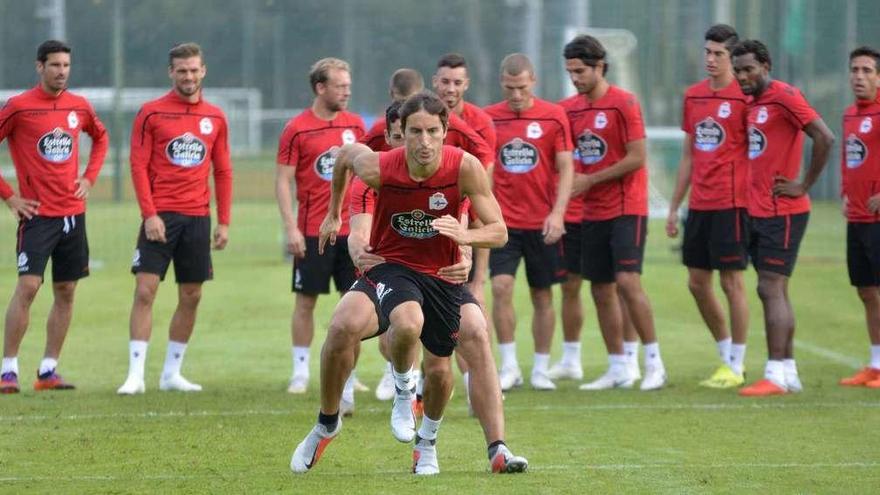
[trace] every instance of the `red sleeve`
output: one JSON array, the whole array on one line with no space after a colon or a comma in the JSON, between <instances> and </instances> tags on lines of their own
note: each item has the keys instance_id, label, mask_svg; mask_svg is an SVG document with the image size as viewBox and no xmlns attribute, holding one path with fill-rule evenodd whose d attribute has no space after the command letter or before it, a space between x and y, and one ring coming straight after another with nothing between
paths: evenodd
<instances>
[{"instance_id":1,"label":"red sleeve","mask_svg":"<svg viewBox=\"0 0 880 495\"><path fill-rule=\"evenodd\" d=\"M221 125L214 143L212 151L212 159L213 173L217 206L217 212L218 224L226 225L230 225L233 174L228 141L228 128L226 118L221 116Z\"/></svg>"},{"instance_id":2,"label":"red sleeve","mask_svg":"<svg viewBox=\"0 0 880 495\"><path fill-rule=\"evenodd\" d=\"M276 163L296 167L299 160L298 151L295 141L297 136L295 126L291 120L286 125L279 139L278 149Z\"/></svg>"},{"instance_id":3,"label":"red sleeve","mask_svg":"<svg viewBox=\"0 0 880 495\"><path fill-rule=\"evenodd\" d=\"M626 132L625 141L627 143L646 138L644 125L639 103L634 96L630 95L626 97L622 108L625 121L625 128Z\"/></svg>"},{"instance_id":4,"label":"red sleeve","mask_svg":"<svg viewBox=\"0 0 880 495\"><path fill-rule=\"evenodd\" d=\"M90 104L86 103L87 107L88 118L83 130L92 138L92 142L88 164L83 176L88 179L91 184L95 184L105 159L109 144L109 139L107 131Z\"/></svg>"},{"instance_id":5,"label":"red sleeve","mask_svg":"<svg viewBox=\"0 0 880 495\"><path fill-rule=\"evenodd\" d=\"M573 143L571 133L571 127L565 111L561 109L556 114L556 118L561 127L561 132L557 133L556 139L554 144L555 152L569 151L573 151Z\"/></svg>"},{"instance_id":6,"label":"red sleeve","mask_svg":"<svg viewBox=\"0 0 880 495\"><path fill-rule=\"evenodd\" d=\"M483 113L484 120L482 129L477 132L485 141L490 149L493 150L493 160L494 158L494 151L497 145L497 136L493 122L489 116Z\"/></svg>"},{"instance_id":7,"label":"red sleeve","mask_svg":"<svg viewBox=\"0 0 880 495\"><path fill-rule=\"evenodd\" d=\"M375 209L375 192L370 188L358 177L353 177L349 190L350 208L350 215L353 216L359 214L373 214Z\"/></svg>"},{"instance_id":8,"label":"red sleeve","mask_svg":"<svg viewBox=\"0 0 880 495\"><path fill-rule=\"evenodd\" d=\"M800 91L794 88L787 88L781 92L783 96L782 100L785 107L788 111L784 113L787 119L795 126L801 129L821 116L812 108ZM790 93L787 89L791 89Z\"/></svg>"},{"instance_id":9,"label":"red sleeve","mask_svg":"<svg viewBox=\"0 0 880 495\"><path fill-rule=\"evenodd\" d=\"M148 218L157 214L153 200L148 168L153 144L152 131L148 124L148 112L143 106L137 115L133 124L130 142L130 162L133 187L140 207L142 218Z\"/></svg>"},{"instance_id":10,"label":"red sleeve","mask_svg":"<svg viewBox=\"0 0 880 495\"><path fill-rule=\"evenodd\" d=\"M458 135L451 136L456 142L460 148L476 157L484 167L487 167L495 161L494 154L494 150L490 148L486 141L475 131L467 125L463 125L455 128L450 128L449 131Z\"/></svg>"},{"instance_id":11,"label":"red sleeve","mask_svg":"<svg viewBox=\"0 0 880 495\"><path fill-rule=\"evenodd\" d=\"M389 149L386 142L384 132L385 131L384 118L381 121L377 119L367 132L357 140L358 142L365 145L374 151L388 151Z\"/></svg>"},{"instance_id":12,"label":"red sleeve","mask_svg":"<svg viewBox=\"0 0 880 495\"><path fill-rule=\"evenodd\" d=\"M12 106L8 103L1 108L0 109L0 143L10 134L12 127ZM9 184L0 176L0 199L6 200L13 196L15 192Z\"/></svg>"}]
</instances>

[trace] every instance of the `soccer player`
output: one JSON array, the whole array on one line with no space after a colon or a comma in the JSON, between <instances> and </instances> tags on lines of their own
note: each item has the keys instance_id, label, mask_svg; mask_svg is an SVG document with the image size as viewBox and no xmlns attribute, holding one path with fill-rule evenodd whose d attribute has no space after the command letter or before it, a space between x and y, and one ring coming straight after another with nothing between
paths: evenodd
<instances>
[{"instance_id":1,"label":"soccer player","mask_svg":"<svg viewBox=\"0 0 880 495\"><path fill-rule=\"evenodd\" d=\"M330 195L330 182L336 150L343 145L355 143L365 132L364 123L359 116L346 110L351 91L351 77L348 63L335 58L326 58L318 61L311 67L309 78L314 97L312 106L289 121L280 137L277 157L276 194L279 209L286 233L288 250L294 257L292 290L296 294L291 326L292 340L293 371L288 389L288 393L301 394L307 390L309 379L309 352L314 333L314 310L319 294L329 293L330 279L333 278L337 291L344 293L355 281L354 270L345 241L332 246L322 255L317 252L317 239L320 223L326 213ZM293 212L290 184L295 178L296 184L297 217ZM345 220L341 233L343 241L348 232L347 207L344 211Z\"/></svg>"},{"instance_id":2,"label":"soccer player","mask_svg":"<svg viewBox=\"0 0 880 495\"><path fill-rule=\"evenodd\" d=\"M53 303L48 316L46 345L34 385L35 390L62 390L75 388L56 372L59 356L70 325L77 281L89 275L89 256L85 219L86 199L99 174L108 146L108 135L87 99L67 91L72 49L62 41L48 40L38 46L35 67L40 80L34 88L11 98L0 111L0 141L7 138L19 188L18 194L0 176L0 196L20 223L17 231L18 281L5 316L4 351L0 376L0 393L19 393L18 351L29 322L30 308L40 288L47 263L52 258ZM83 174L79 174L78 141L82 130L92 138L89 162Z\"/></svg>"},{"instance_id":3,"label":"soccer player","mask_svg":"<svg viewBox=\"0 0 880 495\"><path fill-rule=\"evenodd\" d=\"M516 320L513 299L515 276L520 260L524 258L533 311L532 323L535 351L530 383L536 390L554 390L556 386L548 375L550 351L555 323L555 316L552 299L552 285L561 281L564 274L559 240L564 232L564 215L570 198L573 169L571 154L572 144L568 120L562 107L534 96L533 91L536 82L535 69L526 55L515 53L504 57L500 69L500 83L505 100L485 108L496 126L498 164L493 173L493 187L508 229L508 243L490 252L490 273L493 301L493 315L501 358L500 378L502 391L522 384L522 375L516 356L515 330Z\"/></svg>"},{"instance_id":4,"label":"soccer player","mask_svg":"<svg viewBox=\"0 0 880 495\"><path fill-rule=\"evenodd\" d=\"M443 145L447 126L446 105L432 93L420 93L408 99L401 109L401 124L406 146L384 153L374 153L359 145L354 147L357 154L353 160L338 160L335 166L330 210L321 229L323 241L334 241L340 222L340 208L349 170L378 192L371 238L373 253L384 258L384 262L371 268L360 280L364 293L355 288L344 296L357 303L346 311L348 321L362 321L361 325L341 325L336 318L331 322L326 347L334 341L343 341L333 347L344 349L361 338L372 336L375 328L387 328L390 335L397 393L392 407L391 426L394 437L403 442L415 441L412 471L417 474L435 474L439 472L435 444L442 414L452 387L450 356L456 344L462 298L462 285L446 281L441 268L458 262L462 245L490 247L501 245L506 241L506 233L498 205L491 193L483 167L474 157L458 149ZM326 446L340 431L338 411L325 409L337 395L341 376L335 376L331 386L336 388L322 395L322 408L316 425L296 449L291 461L292 471L304 472L314 465ZM412 367L419 339L423 344L426 376L424 414L422 424L417 433L412 407L415 391ZM466 229L459 219L464 198L468 198L483 227ZM322 374L345 373L344 366L329 361L322 364ZM371 298L375 307L363 304Z\"/></svg>"},{"instance_id":5,"label":"soccer player","mask_svg":"<svg viewBox=\"0 0 880 495\"><path fill-rule=\"evenodd\" d=\"M738 35L733 27L719 23L708 29L704 37L704 63L708 78L688 88L684 97L682 124L685 137L676 186L671 198L666 224L666 234L673 239L678 235L679 207L690 186L690 193L682 248L683 262L688 268L688 285L704 321L715 339L721 364L711 376L699 384L712 388L728 388L742 386L749 315L743 273L748 264L748 182L747 145L745 121L746 99L733 75L730 53L738 41ZM730 309L730 326L726 321L724 310L715 295L713 287L713 270L718 270L721 285Z\"/></svg>"},{"instance_id":6,"label":"soccer player","mask_svg":"<svg viewBox=\"0 0 880 495\"><path fill-rule=\"evenodd\" d=\"M850 279L864 305L870 346L870 364L853 376L841 380L839 384L847 386L865 386L880 390L880 192L876 188L880 175L880 98L878 94L880 83L880 54L875 48L863 46L851 51L849 58L849 78L855 101L844 113L843 122L844 148L841 161L842 189L847 220L847 257Z\"/></svg>"},{"instance_id":7,"label":"soccer player","mask_svg":"<svg viewBox=\"0 0 880 495\"><path fill-rule=\"evenodd\" d=\"M758 294L763 307L769 358L765 370L764 378L740 390L741 396L764 396L800 392L802 388L793 354L795 320L788 294L788 281L793 271L800 243L806 229L810 208L810 201L807 192L821 174L834 140L833 134L798 89L770 77L772 63L769 52L763 42L745 39L732 50L734 73L744 94L751 97L747 111L749 175L748 212L750 216L749 254L758 275ZM810 164L802 182L798 181L801 165L804 132L813 140Z\"/></svg>"},{"instance_id":8,"label":"soccer player","mask_svg":"<svg viewBox=\"0 0 880 495\"><path fill-rule=\"evenodd\" d=\"M582 274L591 284L591 291L600 327L609 357L609 367L606 373L595 381L581 385L581 390L594 390L632 387L637 377L627 363L623 348L624 310L629 317L644 345L645 376L640 385L641 390L656 390L666 385L666 375L655 332L651 306L640 280L647 228L648 197L645 132L639 104L634 95L607 82L605 75L609 66L604 48L595 37L584 35L575 38L566 45L563 53L568 74L578 93L562 102L570 118L576 147L576 162L583 173L576 173L572 193L583 198L582 247Z\"/></svg>"},{"instance_id":9,"label":"soccer player","mask_svg":"<svg viewBox=\"0 0 880 495\"><path fill-rule=\"evenodd\" d=\"M201 47L194 43L183 43L169 50L169 74L173 89L163 96L143 104L136 117L132 129L130 156L132 180L143 219L131 268L137 283L130 317L129 372L126 381L117 391L123 396L145 392L144 371L148 343L152 330L152 307L160 284L173 260L178 292L178 304L170 324L167 352L159 387L163 391L173 390L187 392L201 391L202 387L185 379L180 372L186 348L193 331L203 283L214 278L210 249L222 250L227 245L232 193L232 168L229 149L227 120L221 109L202 99L202 83L207 71ZM217 224L212 238L211 231L209 175L213 175L216 196Z\"/></svg>"}]
</instances>

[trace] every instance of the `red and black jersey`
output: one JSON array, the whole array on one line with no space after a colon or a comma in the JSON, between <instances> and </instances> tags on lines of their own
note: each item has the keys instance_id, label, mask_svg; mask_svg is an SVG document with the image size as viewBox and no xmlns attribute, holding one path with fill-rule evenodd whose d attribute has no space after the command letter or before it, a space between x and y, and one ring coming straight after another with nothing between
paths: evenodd
<instances>
[{"instance_id":1,"label":"red and black jersey","mask_svg":"<svg viewBox=\"0 0 880 495\"><path fill-rule=\"evenodd\" d=\"M843 118L843 131L844 141L841 152L842 195L847 199L846 215L849 222L867 223L880 221L880 215L868 211L867 203L869 198L880 193L880 98L873 100L860 100L846 109Z\"/></svg>"},{"instance_id":2,"label":"red and black jersey","mask_svg":"<svg viewBox=\"0 0 880 495\"><path fill-rule=\"evenodd\" d=\"M388 261L399 263L421 273L435 277L440 268L458 263L460 255L459 246L452 240L442 235L430 225L432 221L445 215L460 218L462 200L458 182L463 153L460 149L443 145L440 166L432 176L422 181L415 181L410 176L406 160L406 149L402 147L381 154L379 159L380 185L376 202L371 238L375 254L383 257Z\"/></svg>"},{"instance_id":3,"label":"red and black jersey","mask_svg":"<svg viewBox=\"0 0 880 495\"><path fill-rule=\"evenodd\" d=\"M354 176L351 181L349 187L349 193L350 215L353 216L359 214L374 214L377 192L371 188L358 177Z\"/></svg>"},{"instance_id":4,"label":"red and black jersey","mask_svg":"<svg viewBox=\"0 0 880 495\"><path fill-rule=\"evenodd\" d=\"M496 162L493 173L493 191L499 203L506 224L509 228L535 230L541 229L546 218L551 212L557 197L558 175L555 159L558 152L572 151L572 142L568 120L563 107L535 97L532 107L520 112L512 111L507 102L503 101L486 107L485 111L493 120L498 140Z\"/></svg>"},{"instance_id":5,"label":"red and black jersey","mask_svg":"<svg viewBox=\"0 0 880 495\"><path fill-rule=\"evenodd\" d=\"M328 212L331 190L330 183L335 162L335 154L339 147L356 142L365 132L364 123L358 115L347 111L339 112L335 118L329 121L318 118L311 109L307 109L288 122L280 138L277 159L279 165L296 167L295 177L298 208L298 228L307 236L318 236L321 223ZM348 205L343 201L341 235L348 235Z\"/></svg>"},{"instance_id":6,"label":"red and black jersey","mask_svg":"<svg viewBox=\"0 0 880 495\"><path fill-rule=\"evenodd\" d=\"M772 188L777 175L796 181L800 173L803 151L804 127L820 117L807 101L798 89L780 81L772 80L760 97L750 102L747 113L749 173L749 214L754 217L769 217L804 213L810 211L810 200L807 194L796 198L773 195Z\"/></svg>"},{"instance_id":7,"label":"red and black jersey","mask_svg":"<svg viewBox=\"0 0 880 495\"><path fill-rule=\"evenodd\" d=\"M615 86L610 86L606 94L595 101L591 101L583 95L575 95L559 102L566 110L570 122L575 147L574 158L576 172L590 174L598 172L612 166L625 157L627 144L645 138L645 131L639 103L633 94ZM644 165L620 178L595 185L583 196L583 219L590 221L606 220L625 215L648 215L648 196L647 169Z\"/></svg>"},{"instance_id":8,"label":"red and black jersey","mask_svg":"<svg viewBox=\"0 0 880 495\"><path fill-rule=\"evenodd\" d=\"M199 98L195 103L188 102L172 90L163 96L143 104L133 123L130 146L130 161L133 184L143 219L150 217L160 212L168 212L194 216L210 215L210 193L209 176L213 171L218 224L229 225L231 215L232 177L227 121L222 109Z\"/></svg>"},{"instance_id":9,"label":"red and black jersey","mask_svg":"<svg viewBox=\"0 0 880 495\"><path fill-rule=\"evenodd\" d=\"M684 97L681 129L691 136L693 144L691 151L692 167L690 185L689 208L695 210L717 210L746 207L748 199L747 135L745 121L748 100L735 80L720 90L712 90L709 78L687 88Z\"/></svg>"},{"instance_id":10,"label":"red and black jersey","mask_svg":"<svg viewBox=\"0 0 880 495\"><path fill-rule=\"evenodd\" d=\"M387 127L386 122L384 118L380 118L375 120L369 130L362 136L358 140L358 142L365 145L375 152L385 151L389 151L392 149L388 144L385 137L385 131Z\"/></svg>"},{"instance_id":11,"label":"red and black jersey","mask_svg":"<svg viewBox=\"0 0 880 495\"><path fill-rule=\"evenodd\" d=\"M40 201L37 215L55 217L79 215L85 211L85 201L75 197L76 186L75 181L79 176L79 139L81 131L85 131L92 139L89 161L83 176L94 184L102 167L109 140L105 128L86 99L64 90L57 96L48 93L39 86L9 99L0 112L0 141L7 138L22 198ZM13 189L0 176L0 198L6 200L14 194Z\"/></svg>"},{"instance_id":12,"label":"red and black jersey","mask_svg":"<svg viewBox=\"0 0 880 495\"><path fill-rule=\"evenodd\" d=\"M471 103L464 101L462 108L461 119L483 139L491 150L497 149L497 137L492 118L481 108Z\"/></svg>"}]
</instances>

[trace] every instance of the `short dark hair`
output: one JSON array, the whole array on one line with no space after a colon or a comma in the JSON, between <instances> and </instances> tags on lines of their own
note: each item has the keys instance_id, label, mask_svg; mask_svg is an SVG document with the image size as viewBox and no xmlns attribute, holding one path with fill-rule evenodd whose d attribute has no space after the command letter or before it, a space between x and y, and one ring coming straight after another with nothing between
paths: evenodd
<instances>
[{"instance_id":1,"label":"short dark hair","mask_svg":"<svg viewBox=\"0 0 880 495\"><path fill-rule=\"evenodd\" d=\"M765 44L758 40L744 40L737 44L731 53L732 57L741 56L751 53L759 63L767 63L768 69L772 67L772 65L770 54Z\"/></svg>"},{"instance_id":2,"label":"short dark hair","mask_svg":"<svg viewBox=\"0 0 880 495\"><path fill-rule=\"evenodd\" d=\"M176 59L186 59L194 57L199 57L204 65L204 59L202 50L200 46L192 41L174 46L168 53L168 57L169 67L173 66L173 61Z\"/></svg>"},{"instance_id":3,"label":"short dark hair","mask_svg":"<svg viewBox=\"0 0 880 495\"><path fill-rule=\"evenodd\" d=\"M401 126L402 130L406 129L407 118L411 115L420 111L424 111L431 115L438 116L444 129L448 128L448 110L446 105L435 93L425 90L411 96L405 100L401 107L400 112Z\"/></svg>"},{"instance_id":4,"label":"short dark hair","mask_svg":"<svg viewBox=\"0 0 880 495\"><path fill-rule=\"evenodd\" d=\"M465 58L461 54L457 53L448 53L442 56L441 56L437 63L437 68L447 67L452 69L461 67L467 69L467 64Z\"/></svg>"},{"instance_id":5,"label":"short dark hair","mask_svg":"<svg viewBox=\"0 0 880 495\"><path fill-rule=\"evenodd\" d=\"M385 109L385 121L386 127L390 133L391 125L395 122L401 120L400 110L403 105L403 101L394 101Z\"/></svg>"},{"instance_id":6,"label":"short dark hair","mask_svg":"<svg viewBox=\"0 0 880 495\"><path fill-rule=\"evenodd\" d=\"M389 84L391 91L406 98L424 89L424 81L422 76L417 70L409 68L402 68L395 71L392 75Z\"/></svg>"},{"instance_id":7,"label":"short dark hair","mask_svg":"<svg viewBox=\"0 0 880 495\"><path fill-rule=\"evenodd\" d=\"M48 60L48 56L53 53L65 53L70 54L72 51L71 47L62 41L54 40L47 40L40 44L37 49L37 56L36 60L44 64Z\"/></svg>"},{"instance_id":8,"label":"short dark hair","mask_svg":"<svg viewBox=\"0 0 880 495\"><path fill-rule=\"evenodd\" d=\"M704 38L705 41L711 41L724 44L729 53L739 41L738 33L732 26L725 24L717 24L710 27L706 32Z\"/></svg>"},{"instance_id":9,"label":"short dark hair","mask_svg":"<svg viewBox=\"0 0 880 495\"><path fill-rule=\"evenodd\" d=\"M563 53L565 59L579 59L586 65L592 67L596 67L600 61L604 61L603 75L607 72L610 66L606 59L606 50L598 39L589 35L579 35L565 45Z\"/></svg>"},{"instance_id":10,"label":"short dark hair","mask_svg":"<svg viewBox=\"0 0 880 495\"><path fill-rule=\"evenodd\" d=\"M873 58L875 64L875 70L880 71L880 52L873 48L869 46L864 45L857 48L850 52L849 57L849 62L851 63L855 57L865 56Z\"/></svg>"}]
</instances>

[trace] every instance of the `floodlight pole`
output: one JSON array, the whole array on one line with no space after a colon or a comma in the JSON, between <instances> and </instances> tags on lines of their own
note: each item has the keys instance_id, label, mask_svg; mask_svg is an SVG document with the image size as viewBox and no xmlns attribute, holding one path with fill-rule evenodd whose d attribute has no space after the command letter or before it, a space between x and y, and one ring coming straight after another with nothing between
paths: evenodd
<instances>
[{"instance_id":1,"label":"floodlight pole","mask_svg":"<svg viewBox=\"0 0 880 495\"><path fill-rule=\"evenodd\" d=\"M122 184L123 170L123 149L124 138L123 134L124 124L122 102L122 94L124 83L124 51L123 0L115 0L113 6L112 47L113 84L114 88L112 102L112 125L113 131L112 136L114 155L113 197L114 202L121 202L123 198Z\"/></svg>"}]
</instances>

